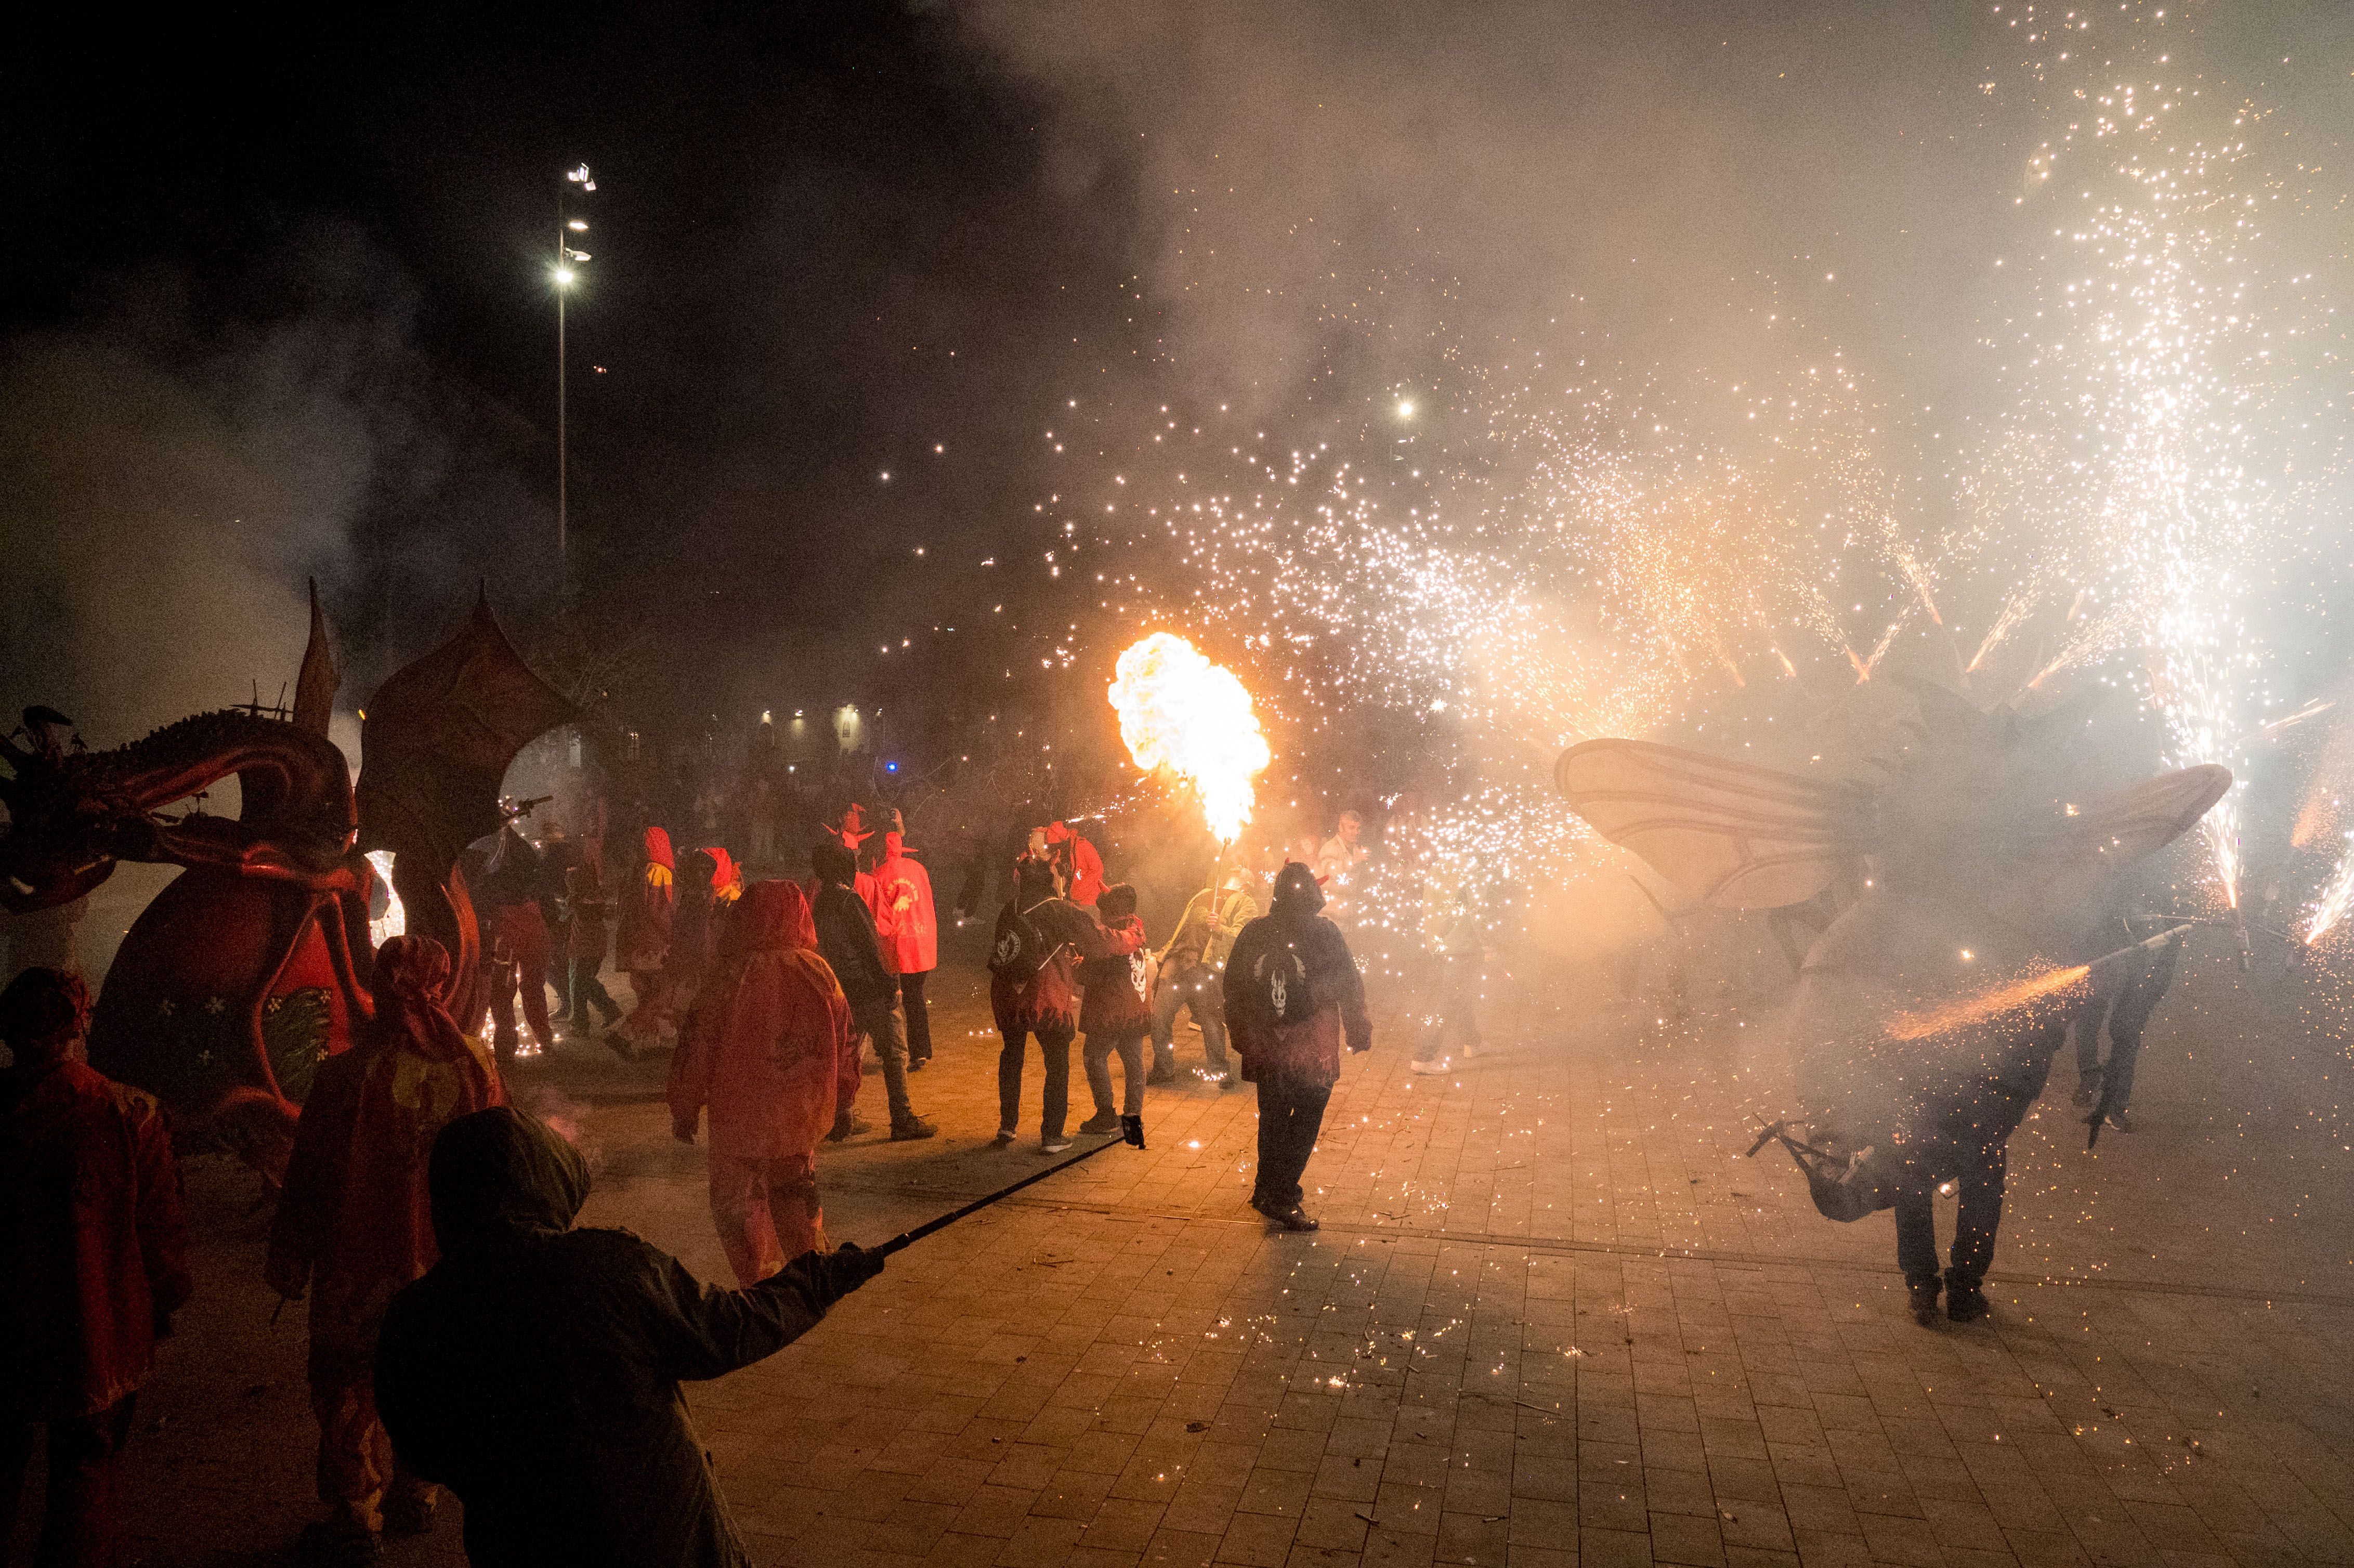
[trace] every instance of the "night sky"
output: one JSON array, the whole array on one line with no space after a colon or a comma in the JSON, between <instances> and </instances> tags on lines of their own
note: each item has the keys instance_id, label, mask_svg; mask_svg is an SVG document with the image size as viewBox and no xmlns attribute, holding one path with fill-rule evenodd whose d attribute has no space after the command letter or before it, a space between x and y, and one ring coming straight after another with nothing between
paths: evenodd
<instances>
[{"instance_id":1,"label":"night sky","mask_svg":"<svg viewBox=\"0 0 2354 1568\"><path fill-rule=\"evenodd\" d=\"M1041 436L1060 417L1100 437L1172 397L1300 426L1446 375L1446 349L1560 339L1628 366L1741 367L1726 321L1802 320L1809 342L1868 365L1891 402L1967 405L2000 209L2051 116L2021 90L2020 8L1859 3L1783 5L951 5L404 7L48 15L7 50L8 246L0 247L10 546L29 569L5 615L4 699L76 703L106 740L291 673L302 577L320 575L355 673L345 700L447 627L477 577L535 650L597 644L597 676L639 715L976 689L1032 637L1096 606L1031 571L1071 476ZM2205 69L2283 104L2319 163L2342 122L2349 40L2341 6L2190 6ZM554 610L554 314L547 274L563 169L586 160L599 181L571 320L573 609L565 633Z\"/></svg>"}]
</instances>

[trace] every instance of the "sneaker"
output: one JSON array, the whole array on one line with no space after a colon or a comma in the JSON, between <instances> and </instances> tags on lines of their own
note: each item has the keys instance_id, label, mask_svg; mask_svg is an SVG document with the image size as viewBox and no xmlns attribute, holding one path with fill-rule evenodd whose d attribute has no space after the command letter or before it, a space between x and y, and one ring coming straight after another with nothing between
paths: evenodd
<instances>
[{"instance_id":1,"label":"sneaker","mask_svg":"<svg viewBox=\"0 0 2354 1568\"><path fill-rule=\"evenodd\" d=\"M889 1141L907 1141L926 1139L937 1136L938 1128L936 1125L919 1117L911 1115L903 1120L894 1119L889 1135Z\"/></svg>"},{"instance_id":2,"label":"sneaker","mask_svg":"<svg viewBox=\"0 0 2354 1568\"><path fill-rule=\"evenodd\" d=\"M1001 1149L1008 1147L1015 1141L1016 1134L1014 1128L1002 1128L997 1131L992 1141L992 1146Z\"/></svg>"},{"instance_id":3,"label":"sneaker","mask_svg":"<svg viewBox=\"0 0 2354 1568\"><path fill-rule=\"evenodd\" d=\"M1450 1061L1445 1057L1427 1062L1416 1060L1410 1063L1411 1069L1415 1074L1443 1075L1450 1070Z\"/></svg>"},{"instance_id":4,"label":"sneaker","mask_svg":"<svg viewBox=\"0 0 2354 1568\"><path fill-rule=\"evenodd\" d=\"M1972 1322L1987 1317L1990 1311L1990 1305L1977 1281L1957 1276L1949 1275L1946 1283L1947 1315L1951 1320L1959 1323Z\"/></svg>"},{"instance_id":5,"label":"sneaker","mask_svg":"<svg viewBox=\"0 0 2354 1568\"><path fill-rule=\"evenodd\" d=\"M1076 1130L1081 1134L1094 1136L1115 1134L1120 1130L1119 1116L1113 1112L1101 1112L1082 1122Z\"/></svg>"},{"instance_id":6,"label":"sneaker","mask_svg":"<svg viewBox=\"0 0 2354 1568\"><path fill-rule=\"evenodd\" d=\"M911 1074L923 1070L929 1059L930 1058L911 1058L907 1065L907 1071Z\"/></svg>"},{"instance_id":7,"label":"sneaker","mask_svg":"<svg viewBox=\"0 0 2354 1568\"><path fill-rule=\"evenodd\" d=\"M854 1113L844 1112L838 1116L832 1129L827 1135L827 1141L840 1142L872 1130L872 1124Z\"/></svg>"},{"instance_id":8,"label":"sneaker","mask_svg":"<svg viewBox=\"0 0 2354 1568\"><path fill-rule=\"evenodd\" d=\"M1230 1090L1239 1086L1240 1081L1233 1070L1228 1070L1215 1080L1216 1086L1221 1091Z\"/></svg>"},{"instance_id":9,"label":"sneaker","mask_svg":"<svg viewBox=\"0 0 2354 1568\"><path fill-rule=\"evenodd\" d=\"M1925 1328L1934 1325L1942 1283L1935 1274L1921 1277L1909 1277L1907 1281L1911 1308L1916 1323Z\"/></svg>"},{"instance_id":10,"label":"sneaker","mask_svg":"<svg viewBox=\"0 0 2354 1568\"><path fill-rule=\"evenodd\" d=\"M1052 1137L1042 1138L1040 1151L1044 1154L1055 1154L1067 1150L1073 1146L1071 1138L1064 1135L1055 1135Z\"/></svg>"}]
</instances>

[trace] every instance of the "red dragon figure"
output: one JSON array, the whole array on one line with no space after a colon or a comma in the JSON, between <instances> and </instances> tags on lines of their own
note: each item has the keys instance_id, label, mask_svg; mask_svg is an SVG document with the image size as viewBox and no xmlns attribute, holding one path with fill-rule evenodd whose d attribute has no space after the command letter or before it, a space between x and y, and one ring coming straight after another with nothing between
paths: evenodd
<instances>
[{"instance_id":1,"label":"red dragon figure","mask_svg":"<svg viewBox=\"0 0 2354 1568\"><path fill-rule=\"evenodd\" d=\"M0 738L0 905L20 914L69 903L104 881L120 861L173 863L186 867L143 912L122 942L100 996L89 1047L97 1069L159 1095L185 1132L209 1130L274 1181L318 1062L345 1048L368 1013L367 849L388 849L411 928L441 940L455 959L458 1016L479 1012L477 930L456 857L467 843L499 827L499 781L522 746L578 712L522 662L481 599L457 638L389 678L364 711L364 770L356 794L344 756L326 736L337 677L313 586L310 636L291 718L252 708L196 715L111 752L87 752L59 735L71 722L46 707L27 710L27 747ZM162 813L233 773L240 785L239 817Z\"/></svg>"}]
</instances>

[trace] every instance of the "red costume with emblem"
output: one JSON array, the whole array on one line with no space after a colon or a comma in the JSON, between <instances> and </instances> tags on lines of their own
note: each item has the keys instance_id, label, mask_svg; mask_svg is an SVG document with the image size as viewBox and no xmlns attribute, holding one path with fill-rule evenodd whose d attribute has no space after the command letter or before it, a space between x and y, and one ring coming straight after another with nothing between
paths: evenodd
<instances>
[{"instance_id":1,"label":"red costume with emblem","mask_svg":"<svg viewBox=\"0 0 2354 1568\"><path fill-rule=\"evenodd\" d=\"M815 1183L814 1152L841 1109L854 1102L860 1080L850 1009L834 975L817 952L812 916L798 885L777 879L752 884L723 925L716 959L682 1033L667 1085L675 1136L690 1142L707 1107L709 1115L709 1183L714 1220L738 1280L748 1286L775 1273L799 1254L823 1246L822 1217Z\"/></svg>"},{"instance_id":2,"label":"red costume with emblem","mask_svg":"<svg viewBox=\"0 0 2354 1568\"><path fill-rule=\"evenodd\" d=\"M394 1294L424 1273L439 1258L427 1190L427 1161L434 1138L451 1120L506 1101L489 1050L461 1031L444 1003L453 976L448 952L428 937L389 938L375 957L374 1017L357 1046L323 1065L300 1123L265 1265L266 1281L288 1299L311 1293L309 1375L313 1407L322 1429L317 1478L321 1496L353 1531L379 1530L387 1489L398 1479L388 1441L376 1417L372 1363L384 1313Z\"/></svg>"}]
</instances>

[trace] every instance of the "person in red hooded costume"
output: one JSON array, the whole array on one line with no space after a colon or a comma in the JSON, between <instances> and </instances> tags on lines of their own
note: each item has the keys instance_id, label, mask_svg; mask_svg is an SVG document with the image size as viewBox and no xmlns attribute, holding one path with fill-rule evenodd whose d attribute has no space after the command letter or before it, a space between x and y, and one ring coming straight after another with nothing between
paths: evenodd
<instances>
[{"instance_id":1,"label":"person in red hooded costume","mask_svg":"<svg viewBox=\"0 0 2354 1568\"><path fill-rule=\"evenodd\" d=\"M77 973L42 965L24 970L0 994L0 1037L8 1050L0 1072L0 1554L13 1537L27 1468L46 1427L48 1495L37 1559L41 1563L112 1563L120 1552L117 1480L138 1393L154 1373L156 1341L169 1333L171 1315L191 1296L180 1185L163 1111L152 1097L98 1075L80 1059L91 1007L88 990Z\"/></svg>"},{"instance_id":2,"label":"person in red hooded costume","mask_svg":"<svg viewBox=\"0 0 2354 1568\"><path fill-rule=\"evenodd\" d=\"M709 846L688 852L680 883L670 945L664 965L664 988L672 1012L689 1008L714 956L726 916L744 891L743 874L726 848Z\"/></svg>"},{"instance_id":3,"label":"person in red hooded costume","mask_svg":"<svg viewBox=\"0 0 2354 1568\"><path fill-rule=\"evenodd\" d=\"M772 879L753 884L722 926L716 957L684 1026L671 1067L668 1094L677 1140L692 1144L706 1106L710 1116L709 1190L713 1215L724 1249L741 1284L748 1287L775 1274L794 1257L825 1246L814 1160L819 1142L856 1097L860 1077L850 1008L832 970L815 950L816 934L809 905L796 884Z\"/></svg>"},{"instance_id":4,"label":"person in red hooded costume","mask_svg":"<svg viewBox=\"0 0 2354 1568\"><path fill-rule=\"evenodd\" d=\"M938 967L938 922L933 891L927 868L906 852L903 832L895 830L885 834L883 857L864 882L864 891L875 916L879 948L885 969L896 978L904 1006L909 1071L917 1071L933 1056L925 986L930 972Z\"/></svg>"},{"instance_id":5,"label":"person in red hooded costume","mask_svg":"<svg viewBox=\"0 0 2354 1568\"><path fill-rule=\"evenodd\" d=\"M643 831L642 856L636 874L621 890L615 966L631 976L636 1001L618 1031L608 1031L608 1043L627 1060L632 1047L644 1048L658 1044L665 1010L665 974L676 905L675 867L671 842L665 829L651 825Z\"/></svg>"},{"instance_id":6,"label":"person in red hooded costume","mask_svg":"<svg viewBox=\"0 0 2354 1568\"><path fill-rule=\"evenodd\" d=\"M446 949L429 937L390 938L376 953L371 988L375 1012L353 1048L321 1064L300 1120L265 1263L264 1280L286 1300L311 1297L308 1382L321 1432L316 1483L332 1516L305 1531L306 1552L318 1561L372 1561L384 1527L416 1533L429 1528L436 1491L399 1469L376 1411L372 1367L384 1313L393 1295L426 1272L438 1259L427 1184L427 1156L440 1129L460 1117L506 1102L492 1055L481 1041L464 1033L444 1005L452 969Z\"/></svg>"},{"instance_id":7,"label":"person in red hooded costume","mask_svg":"<svg viewBox=\"0 0 2354 1568\"><path fill-rule=\"evenodd\" d=\"M1101 857L1092 842L1077 833L1067 821L1058 821L1032 831L1031 853L1034 856L1052 859L1057 863L1066 885L1066 897L1076 904L1093 908L1106 885Z\"/></svg>"}]
</instances>

